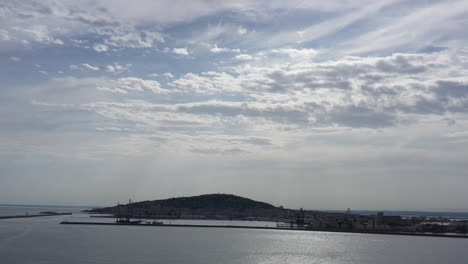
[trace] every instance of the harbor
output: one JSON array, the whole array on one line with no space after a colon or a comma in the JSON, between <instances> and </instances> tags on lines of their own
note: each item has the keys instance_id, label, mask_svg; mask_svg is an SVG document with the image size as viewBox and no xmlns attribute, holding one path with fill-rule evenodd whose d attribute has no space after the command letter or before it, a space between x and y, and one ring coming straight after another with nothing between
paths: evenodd
<instances>
[{"instance_id":1,"label":"harbor","mask_svg":"<svg viewBox=\"0 0 468 264\"><path fill-rule=\"evenodd\" d=\"M206 194L197 196L172 198L168 199L150 201L132 202L130 199L128 204L117 204L117 206L98 208L84 211L94 218L116 218L116 223L123 224L137 224L144 221L158 219L166 224L172 224L167 221L188 220L195 220L199 222L185 223L173 223L177 224L194 224L203 226L210 225L209 220L240 221L235 225L239 226L250 225L248 221L262 221L266 223L277 223L276 226L269 226L277 229L323 231L336 232L384 234L411 234L450 237L467 237L468 223L465 219L454 216L437 216L437 212L426 215L415 215L410 212L404 215L394 214L383 212L375 212L368 214L352 211L349 207L346 211L334 212L286 208L230 194ZM224 225L231 225L227 221Z\"/></svg>"}]
</instances>

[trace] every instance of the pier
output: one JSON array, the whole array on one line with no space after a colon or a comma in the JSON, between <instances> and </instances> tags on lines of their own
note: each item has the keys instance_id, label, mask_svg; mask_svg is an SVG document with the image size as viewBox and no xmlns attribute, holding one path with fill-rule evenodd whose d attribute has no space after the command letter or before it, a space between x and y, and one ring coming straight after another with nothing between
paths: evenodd
<instances>
[{"instance_id":1,"label":"pier","mask_svg":"<svg viewBox=\"0 0 468 264\"><path fill-rule=\"evenodd\" d=\"M72 225L90 225L113 226L127 226L150 227L179 227L202 228L224 228L247 229L272 230L291 231L303 231L324 232L347 233L372 234L393 235L416 236L434 237L457 238L468 238L467 235L428 233L406 232L394 232L379 230L366 230L344 229L314 229L298 228L276 227L249 226L231 225L211 225L189 224L164 224L160 223L156 224L146 223L113 223L91 222L76 222L64 221L59 224Z\"/></svg>"},{"instance_id":2,"label":"pier","mask_svg":"<svg viewBox=\"0 0 468 264\"><path fill-rule=\"evenodd\" d=\"M8 219L25 218L41 217L52 216L68 215L72 215L72 213L70 212L68 213L55 213L39 214L27 215L29 214L23 215L5 216L0 216L0 220Z\"/></svg>"}]
</instances>

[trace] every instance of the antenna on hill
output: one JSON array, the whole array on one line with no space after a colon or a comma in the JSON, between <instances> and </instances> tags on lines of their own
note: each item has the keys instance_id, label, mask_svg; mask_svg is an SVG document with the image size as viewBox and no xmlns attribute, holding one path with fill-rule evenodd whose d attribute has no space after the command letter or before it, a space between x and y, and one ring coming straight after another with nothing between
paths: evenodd
<instances>
[{"instance_id":1,"label":"antenna on hill","mask_svg":"<svg viewBox=\"0 0 468 264\"><path fill-rule=\"evenodd\" d=\"M133 210L132 201L130 197L129 200L129 208L127 210L127 222L130 222L130 220L133 216L134 212Z\"/></svg>"}]
</instances>

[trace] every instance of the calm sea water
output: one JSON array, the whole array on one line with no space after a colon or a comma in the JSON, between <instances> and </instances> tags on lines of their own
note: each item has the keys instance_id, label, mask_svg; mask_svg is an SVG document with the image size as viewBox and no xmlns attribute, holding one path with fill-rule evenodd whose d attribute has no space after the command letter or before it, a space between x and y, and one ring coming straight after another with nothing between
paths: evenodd
<instances>
[{"instance_id":1,"label":"calm sea water","mask_svg":"<svg viewBox=\"0 0 468 264\"><path fill-rule=\"evenodd\" d=\"M70 216L57 216L23 219L0 220L0 263L40 264L84 263L112 264L121 263L198 263L202 264L219 263L338 263L342 264L367 263L422 263L426 264L453 263L468 263L468 239L419 237L380 235L313 232L230 229L162 227L110 226L75 226L58 224L63 220L89 220L88 215L74 215ZM97 221L111 221L107 219L93 219Z\"/></svg>"},{"instance_id":2,"label":"calm sea water","mask_svg":"<svg viewBox=\"0 0 468 264\"><path fill-rule=\"evenodd\" d=\"M29 215L38 214L41 212L47 211L62 212L69 212L78 213L83 210L88 209L89 208L81 207L75 207L53 206L26 206L1 205L0 206L0 216L6 216L25 215L27 212Z\"/></svg>"}]
</instances>

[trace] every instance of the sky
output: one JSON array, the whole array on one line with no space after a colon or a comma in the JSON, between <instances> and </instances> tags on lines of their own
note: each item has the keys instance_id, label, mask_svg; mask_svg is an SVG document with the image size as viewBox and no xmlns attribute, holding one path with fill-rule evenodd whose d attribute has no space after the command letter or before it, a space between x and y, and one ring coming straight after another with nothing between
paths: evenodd
<instances>
[{"instance_id":1,"label":"sky","mask_svg":"<svg viewBox=\"0 0 468 264\"><path fill-rule=\"evenodd\" d=\"M0 0L0 204L112 205L131 199L135 201L213 193L230 193L291 208L321 209L420 210L468 211L468 41L468 0L356 0L304 1L254 0L250 1L184 0L97 1L83 0Z\"/></svg>"}]
</instances>

